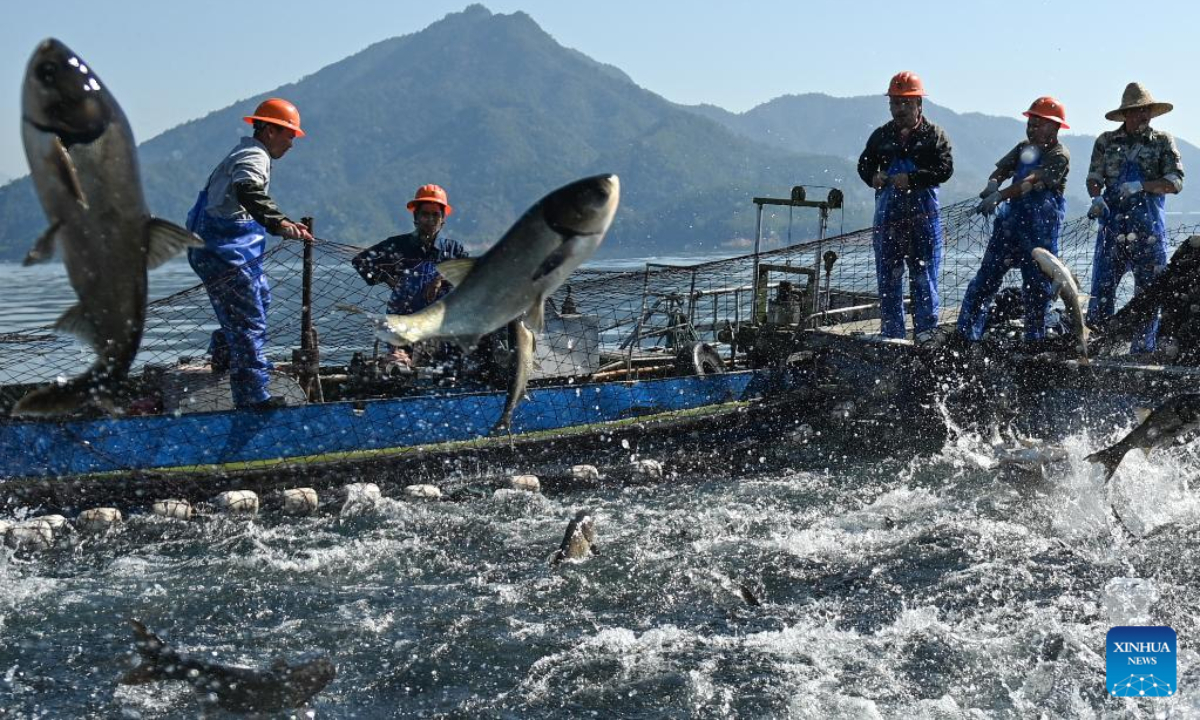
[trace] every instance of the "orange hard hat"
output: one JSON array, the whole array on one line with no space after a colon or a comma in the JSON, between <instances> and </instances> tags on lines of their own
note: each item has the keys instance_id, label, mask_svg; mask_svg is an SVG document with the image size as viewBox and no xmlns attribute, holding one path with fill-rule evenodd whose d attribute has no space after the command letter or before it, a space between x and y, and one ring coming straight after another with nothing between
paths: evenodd
<instances>
[{"instance_id":1,"label":"orange hard hat","mask_svg":"<svg viewBox=\"0 0 1200 720\"><path fill-rule=\"evenodd\" d=\"M902 71L893 76L889 84L888 90L886 94L891 97L920 97L926 95L921 79L914 73L910 71Z\"/></svg>"},{"instance_id":2,"label":"orange hard hat","mask_svg":"<svg viewBox=\"0 0 1200 720\"><path fill-rule=\"evenodd\" d=\"M414 212L418 205L425 203L433 203L443 206L446 217L452 214L452 208L448 202L448 197L446 192L441 186L434 184L426 184L417 189L414 199L407 203L407 209Z\"/></svg>"},{"instance_id":3,"label":"orange hard hat","mask_svg":"<svg viewBox=\"0 0 1200 720\"><path fill-rule=\"evenodd\" d=\"M294 130L297 137L303 137L305 133L300 126L300 116L296 107L289 101L278 98L271 98L260 103L253 115L244 117L243 120L248 123L260 121L285 127Z\"/></svg>"},{"instance_id":4,"label":"orange hard hat","mask_svg":"<svg viewBox=\"0 0 1200 720\"><path fill-rule=\"evenodd\" d=\"M1027 111L1022 114L1026 117L1037 116L1058 123L1062 129L1070 129L1065 119L1065 109L1061 103L1051 96L1044 96L1036 99L1031 105Z\"/></svg>"}]
</instances>

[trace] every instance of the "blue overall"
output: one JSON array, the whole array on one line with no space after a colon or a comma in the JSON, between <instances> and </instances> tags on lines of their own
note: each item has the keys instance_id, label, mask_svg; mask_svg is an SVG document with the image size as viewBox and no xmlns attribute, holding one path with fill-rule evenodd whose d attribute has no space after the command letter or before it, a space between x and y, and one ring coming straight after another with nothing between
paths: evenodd
<instances>
[{"instance_id":1,"label":"blue overall","mask_svg":"<svg viewBox=\"0 0 1200 720\"><path fill-rule=\"evenodd\" d=\"M1116 289L1126 272L1133 270L1136 292L1142 292L1166 264L1165 215L1165 195L1142 192L1121 200L1118 186L1126 182L1145 180L1138 164L1126 158L1117 182L1109 184L1102 197L1110 210L1101 220L1095 249L1088 317L1089 324L1098 323L1114 315ZM1157 314L1131 342L1131 353L1154 351L1159 320Z\"/></svg>"},{"instance_id":2,"label":"blue overall","mask_svg":"<svg viewBox=\"0 0 1200 720\"><path fill-rule=\"evenodd\" d=\"M1039 269L1032 256L1033 248L1043 248L1057 256L1061 229L1066 215L1066 204L1062 193L1049 189L1040 189L1010 200L999 207L994 223L992 236L985 251L980 269L966 290L957 325L959 333L968 340L977 341L982 337L994 297L1008 269L1019 266L1022 276L1025 336L1027 340L1044 339L1046 331L1046 315L1049 309L1051 282ZM1019 162L1012 183L1018 184L1041 164L1041 154L1033 163Z\"/></svg>"},{"instance_id":3,"label":"blue overall","mask_svg":"<svg viewBox=\"0 0 1200 720\"><path fill-rule=\"evenodd\" d=\"M903 275L907 264L916 333L934 329L938 322L940 305L937 281L943 256L943 241L937 188L911 188L902 192L890 184L877 191L873 239L881 313L881 335L886 338L902 338L906 336L903 302ZM917 169L912 159L896 158L886 171L889 177L902 173L911 173Z\"/></svg>"},{"instance_id":4,"label":"blue overall","mask_svg":"<svg viewBox=\"0 0 1200 720\"><path fill-rule=\"evenodd\" d=\"M208 192L204 189L187 217L187 227L205 241L204 248L190 248L188 254L189 263L205 285L220 328L212 333L210 349L214 371L229 367L234 406L241 408L268 400L269 370L273 367L262 352L267 340L266 314L272 297L260 261L266 249L266 229L255 220L236 220L214 217L206 212Z\"/></svg>"}]
</instances>

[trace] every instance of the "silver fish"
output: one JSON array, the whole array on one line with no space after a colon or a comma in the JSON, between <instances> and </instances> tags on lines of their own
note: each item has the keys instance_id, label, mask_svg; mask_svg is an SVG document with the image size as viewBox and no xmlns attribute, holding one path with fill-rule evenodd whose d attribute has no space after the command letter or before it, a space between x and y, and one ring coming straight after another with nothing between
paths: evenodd
<instances>
[{"instance_id":1,"label":"silver fish","mask_svg":"<svg viewBox=\"0 0 1200 720\"><path fill-rule=\"evenodd\" d=\"M580 510L573 519L569 522L560 547L551 558L551 565L557 565L567 559L582 559L599 552L595 546L595 522L591 515L585 510Z\"/></svg>"},{"instance_id":2,"label":"silver fish","mask_svg":"<svg viewBox=\"0 0 1200 720\"><path fill-rule=\"evenodd\" d=\"M1079 360L1081 364L1088 364L1088 351L1089 329L1085 321L1082 295L1072 274L1057 256L1042 248L1033 248L1032 256L1042 272L1052 281L1050 300L1061 295L1070 317L1073 331L1078 342Z\"/></svg>"},{"instance_id":3,"label":"silver fish","mask_svg":"<svg viewBox=\"0 0 1200 720\"><path fill-rule=\"evenodd\" d=\"M142 662L126 673L118 682L131 685L174 680L186 681L205 697L226 710L242 713L271 712L303 706L336 677L336 669L328 658L318 657L294 664L278 659L267 670L229 665L180 653L136 620L130 620L136 636L135 644Z\"/></svg>"},{"instance_id":4,"label":"silver fish","mask_svg":"<svg viewBox=\"0 0 1200 720\"><path fill-rule=\"evenodd\" d=\"M1148 455L1151 450L1173 444L1183 436L1200 429L1200 393L1186 393L1172 397L1149 413L1141 413L1140 424L1119 441L1111 446L1088 456L1087 460L1104 465L1106 472L1106 482L1110 479L1127 453L1134 448L1141 448Z\"/></svg>"},{"instance_id":5,"label":"silver fish","mask_svg":"<svg viewBox=\"0 0 1200 720\"><path fill-rule=\"evenodd\" d=\"M544 302L578 266L595 253L612 221L619 202L619 179L613 174L582 179L552 192L527 211L502 238L479 259L449 260L438 265L439 272L456 288L438 302L412 315L368 315L374 323L377 337L398 346L429 339L452 339L467 348L476 344L480 338L525 314L530 328L539 333L544 329Z\"/></svg>"},{"instance_id":6,"label":"silver fish","mask_svg":"<svg viewBox=\"0 0 1200 720\"><path fill-rule=\"evenodd\" d=\"M38 45L28 64L22 90L22 137L34 184L49 225L24 260L26 265L47 260L59 246L69 279L80 300L57 320L56 329L76 335L90 345L98 355L93 365L83 374L67 382L43 387L25 396L13 409L13 415L53 415L72 411L92 401L107 405L113 387L125 378L140 346L146 309L147 270L162 263L186 247L203 241L177 225L149 216L143 196L132 133L121 107L90 66L61 42L49 38Z\"/></svg>"},{"instance_id":7,"label":"silver fish","mask_svg":"<svg viewBox=\"0 0 1200 720\"><path fill-rule=\"evenodd\" d=\"M528 381L534 367L534 353L536 349L536 337L524 324L523 320L519 318L508 324L508 337L511 354L511 374L509 379L508 392L504 409L500 418L492 430L492 434L511 431L512 415L518 403L524 398Z\"/></svg>"}]
</instances>

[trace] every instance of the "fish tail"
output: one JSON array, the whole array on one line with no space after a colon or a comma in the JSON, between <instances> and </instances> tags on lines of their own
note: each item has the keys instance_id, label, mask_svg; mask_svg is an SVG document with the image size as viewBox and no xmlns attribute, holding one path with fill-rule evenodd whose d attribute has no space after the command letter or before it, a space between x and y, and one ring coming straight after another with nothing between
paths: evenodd
<instances>
[{"instance_id":1,"label":"fish tail","mask_svg":"<svg viewBox=\"0 0 1200 720\"><path fill-rule=\"evenodd\" d=\"M106 383L101 382L94 371L90 371L65 383L53 383L26 394L12 409L11 416L51 416L71 413L89 404L94 404L111 410L113 405L110 391Z\"/></svg>"},{"instance_id":2,"label":"fish tail","mask_svg":"<svg viewBox=\"0 0 1200 720\"><path fill-rule=\"evenodd\" d=\"M496 436L505 433L511 434L511 412L506 410L506 411L491 429L488 436Z\"/></svg>"},{"instance_id":3,"label":"fish tail","mask_svg":"<svg viewBox=\"0 0 1200 720\"><path fill-rule=\"evenodd\" d=\"M1100 464L1104 466L1106 472L1105 477L1105 483L1107 483L1115 473L1127 451L1120 443L1113 446L1089 455L1085 458L1090 462Z\"/></svg>"},{"instance_id":4,"label":"fish tail","mask_svg":"<svg viewBox=\"0 0 1200 720\"><path fill-rule=\"evenodd\" d=\"M129 685L144 684L160 680L167 679L159 662L161 651L165 646L165 642L142 623L135 619L130 619L129 623L133 628L135 636L135 645L142 660L141 664L125 673L118 682Z\"/></svg>"}]
</instances>

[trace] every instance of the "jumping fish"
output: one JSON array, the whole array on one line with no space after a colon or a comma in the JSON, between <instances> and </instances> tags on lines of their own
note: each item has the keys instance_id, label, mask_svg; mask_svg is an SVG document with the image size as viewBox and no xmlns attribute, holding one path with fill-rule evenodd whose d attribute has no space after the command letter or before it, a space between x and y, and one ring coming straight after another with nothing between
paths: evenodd
<instances>
[{"instance_id":1,"label":"jumping fish","mask_svg":"<svg viewBox=\"0 0 1200 720\"><path fill-rule=\"evenodd\" d=\"M1078 285L1070 271L1057 256L1042 248L1033 248L1032 256L1042 272L1052 281L1050 296L1052 300L1060 294L1068 311L1071 321L1072 329L1078 342L1079 360L1081 364L1088 364L1088 349L1089 329L1086 323L1082 297Z\"/></svg>"},{"instance_id":2,"label":"jumping fish","mask_svg":"<svg viewBox=\"0 0 1200 720\"><path fill-rule=\"evenodd\" d=\"M1119 441L1111 446L1088 456L1087 460L1104 465L1106 471L1105 482L1110 479L1127 453L1134 448L1141 448L1148 455L1151 450L1172 444L1183 435L1200 429L1200 393L1186 393L1172 397L1149 413L1143 413L1140 424Z\"/></svg>"},{"instance_id":3,"label":"jumping fish","mask_svg":"<svg viewBox=\"0 0 1200 720\"><path fill-rule=\"evenodd\" d=\"M113 387L125 378L140 346L146 310L147 270L161 264L186 247L203 242L180 226L150 216L143 195L132 134L125 116L114 97L89 65L61 42L49 38L38 45L27 66L22 93L22 137L35 188L50 225L24 259L26 265L49 259L59 245L68 277L80 301L57 320L56 329L76 335L93 348L97 356L93 365L83 374L64 383L52 384L29 393L13 408L13 415L50 415L70 412L92 401L109 406Z\"/></svg>"},{"instance_id":4,"label":"jumping fish","mask_svg":"<svg viewBox=\"0 0 1200 720\"><path fill-rule=\"evenodd\" d=\"M267 670L228 665L179 653L139 621L130 620L136 636L135 644L142 662L123 676L119 683L133 685L161 681L180 680L188 682L194 689L226 710L243 713L257 713L284 710L304 705L334 679L337 671L331 661L323 656L292 664L282 659L276 660Z\"/></svg>"},{"instance_id":5,"label":"jumping fish","mask_svg":"<svg viewBox=\"0 0 1200 720\"><path fill-rule=\"evenodd\" d=\"M536 337L524 324L523 320L519 318L508 324L508 337L511 350L511 369L505 406L501 416L492 430L492 434L511 431L511 422L513 413L518 403L524 398L528 381L533 369L536 344Z\"/></svg>"},{"instance_id":6,"label":"jumping fish","mask_svg":"<svg viewBox=\"0 0 1200 720\"><path fill-rule=\"evenodd\" d=\"M598 553L595 543L595 525L594 520L587 510L580 510L573 519L569 522L560 547L551 558L551 565L557 565L567 559L581 559Z\"/></svg>"},{"instance_id":7,"label":"jumping fish","mask_svg":"<svg viewBox=\"0 0 1200 720\"><path fill-rule=\"evenodd\" d=\"M598 248L615 214L619 200L619 181L616 175L601 175L577 181L552 192L529 209L492 248L478 259L450 260L437 265L440 273L456 287L445 298L412 315L369 315L378 338L398 346L430 339L452 340L467 348L476 344L480 338L525 314L530 329L540 333L544 328L544 301Z\"/></svg>"}]
</instances>

